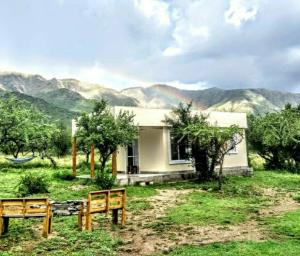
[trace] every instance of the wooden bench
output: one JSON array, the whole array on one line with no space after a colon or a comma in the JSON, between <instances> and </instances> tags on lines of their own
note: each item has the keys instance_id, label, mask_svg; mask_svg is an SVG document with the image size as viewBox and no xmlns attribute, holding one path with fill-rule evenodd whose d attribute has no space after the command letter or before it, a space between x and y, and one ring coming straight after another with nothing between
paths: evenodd
<instances>
[{"instance_id":1,"label":"wooden bench","mask_svg":"<svg viewBox=\"0 0 300 256\"><path fill-rule=\"evenodd\" d=\"M0 236L8 232L9 222L9 218L30 218L35 217L40 218L44 218L43 227L43 231L42 235L46 238L50 232L51 234L51 226L52 216L51 205L48 198L14 198L12 199L0 199Z\"/></svg>"},{"instance_id":2,"label":"wooden bench","mask_svg":"<svg viewBox=\"0 0 300 256\"><path fill-rule=\"evenodd\" d=\"M85 216L85 229L91 231L92 229L92 215L98 213L104 213L108 214L111 209L112 213L112 220L114 224L118 224L118 211L122 209L121 222L121 226L125 225L126 213L125 207L126 205L126 189L114 189L112 190L107 190L92 192L89 193L87 202L82 202L81 210L79 211L78 218L78 226L81 231L83 224L83 219Z\"/></svg>"}]
</instances>

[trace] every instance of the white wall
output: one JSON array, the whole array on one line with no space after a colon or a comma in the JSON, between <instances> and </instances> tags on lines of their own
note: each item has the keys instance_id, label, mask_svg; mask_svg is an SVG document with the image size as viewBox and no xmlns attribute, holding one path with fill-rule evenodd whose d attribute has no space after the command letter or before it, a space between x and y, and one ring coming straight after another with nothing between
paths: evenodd
<instances>
[{"instance_id":1,"label":"white wall","mask_svg":"<svg viewBox=\"0 0 300 256\"><path fill-rule=\"evenodd\" d=\"M184 163L174 164L170 163L170 148L169 129L166 127L140 127L139 134L139 164L140 172L173 172L180 171L193 170L194 169L191 163ZM247 152L245 139L239 144L237 146L237 152L225 156L224 167L247 167L248 165ZM127 168L126 166L127 158L127 149L122 147L118 149L117 160L117 168L118 172L125 172Z\"/></svg>"}]
</instances>

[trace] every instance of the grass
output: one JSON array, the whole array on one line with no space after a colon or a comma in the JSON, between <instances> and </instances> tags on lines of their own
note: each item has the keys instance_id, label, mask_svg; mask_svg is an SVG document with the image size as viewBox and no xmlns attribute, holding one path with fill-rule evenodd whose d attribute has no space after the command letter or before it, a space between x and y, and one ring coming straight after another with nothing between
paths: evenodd
<instances>
[{"instance_id":1,"label":"grass","mask_svg":"<svg viewBox=\"0 0 300 256\"><path fill-rule=\"evenodd\" d=\"M297 211L289 212L279 216L275 216L271 218L266 218L266 223L269 229L277 234L298 239L300 239L300 210L295 210Z\"/></svg>"},{"instance_id":2,"label":"grass","mask_svg":"<svg viewBox=\"0 0 300 256\"><path fill-rule=\"evenodd\" d=\"M79 232L76 227L77 219L76 215L71 217L55 218L53 220L53 225L54 237L50 239L43 239L38 236L36 231L35 233L31 227L38 224L41 225L41 221L34 219L23 220L17 219L12 219L10 231L7 235L1 238L0 249L0 255L79 255L116 255L116 249L120 242L119 240L112 239L106 232L98 228L91 232Z\"/></svg>"},{"instance_id":3,"label":"grass","mask_svg":"<svg viewBox=\"0 0 300 256\"><path fill-rule=\"evenodd\" d=\"M295 241L267 241L259 242L249 241L247 242L239 242L221 243L217 243L205 246L198 247L196 246L182 246L177 248L167 255L173 256L177 255L186 256L208 256L206 255L215 256L298 256L300 251L300 246L299 242Z\"/></svg>"},{"instance_id":4,"label":"grass","mask_svg":"<svg viewBox=\"0 0 300 256\"><path fill-rule=\"evenodd\" d=\"M245 221L249 217L251 213L256 212L262 201L258 198L251 198L247 199L240 197L225 197L221 194L214 193L200 192L195 192L185 197L185 202L175 207L168 210L165 220L170 221L177 224L192 225L202 225L216 224L220 225L229 224L236 224Z\"/></svg>"},{"instance_id":5,"label":"grass","mask_svg":"<svg viewBox=\"0 0 300 256\"><path fill-rule=\"evenodd\" d=\"M197 225L201 226L216 225L236 225L253 217L257 217L256 213L260 208L265 207L271 203L270 198L262 193L263 188L275 189L283 193L291 192L295 200L300 201L300 175L280 171L255 171L254 177L234 177L226 178L222 190L217 192L215 182L208 182L200 184L195 182L183 182L163 184L157 184L144 187L136 186L126 186L128 199L127 208L133 215L141 214L143 210L151 209L151 205L147 199L157 194L160 189L194 189L199 190L182 196L179 204L166 210L166 216L159 220L148 224L148 228L158 231L163 236L166 230L172 229L178 225ZM118 238L113 238L102 228L96 228L94 232L78 232L76 226L76 216L70 217L55 217L53 221L53 236L49 239L43 239L40 235L40 230L35 230L40 227L42 221L38 219L12 219L9 233L0 240L0 255L118 255L118 248L121 242ZM204 246L180 246L171 251L169 255L221 255L251 256L262 255L266 256L299 255L300 247L299 243L300 235L300 210L277 216L258 218L261 225L270 235L270 239L262 242L248 241L221 243L217 243ZM1 158L0 163L0 198L15 197L17 192L17 185L22 175L28 172L35 174L47 174L50 180L49 193L44 194L32 195L34 197L45 196L57 201L86 198L89 191L98 190L95 184L82 179L64 180L67 173L71 173L71 158L58 159L59 168L53 169L47 161L34 160L22 166L13 166ZM88 170L83 163L77 173L81 174L89 174Z\"/></svg>"}]
</instances>

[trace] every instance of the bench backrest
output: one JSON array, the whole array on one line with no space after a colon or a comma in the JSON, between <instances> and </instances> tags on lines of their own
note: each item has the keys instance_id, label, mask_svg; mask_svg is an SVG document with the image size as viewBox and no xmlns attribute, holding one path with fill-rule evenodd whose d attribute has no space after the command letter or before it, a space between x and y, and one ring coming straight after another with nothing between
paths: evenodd
<instances>
[{"instance_id":1,"label":"bench backrest","mask_svg":"<svg viewBox=\"0 0 300 256\"><path fill-rule=\"evenodd\" d=\"M124 189L114 189L112 190L105 190L93 192L90 192L88 196L88 212L93 213L107 212L108 210L115 209L120 209L125 208L126 198L126 190Z\"/></svg>"},{"instance_id":2,"label":"bench backrest","mask_svg":"<svg viewBox=\"0 0 300 256\"><path fill-rule=\"evenodd\" d=\"M50 209L51 211L49 200L48 198L14 198L12 199L0 199L0 217L8 216L9 217L23 217L38 216L36 217L42 216L40 217L50 214Z\"/></svg>"}]
</instances>

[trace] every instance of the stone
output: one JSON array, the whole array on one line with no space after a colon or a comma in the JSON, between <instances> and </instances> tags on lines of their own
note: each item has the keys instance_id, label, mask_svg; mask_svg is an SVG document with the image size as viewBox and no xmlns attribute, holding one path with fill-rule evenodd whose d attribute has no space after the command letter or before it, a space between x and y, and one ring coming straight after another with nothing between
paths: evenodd
<instances>
[{"instance_id":1,"label":"stone","mask_svg":"<svg viewBox=\"0 0 300 256\"><path fill-rule=\"evenodd\" d=\"M58 210L54 211L54 214L60 216L67 216L71 215L70 211L66 210Z\"/></svg>"}]
</instances>

